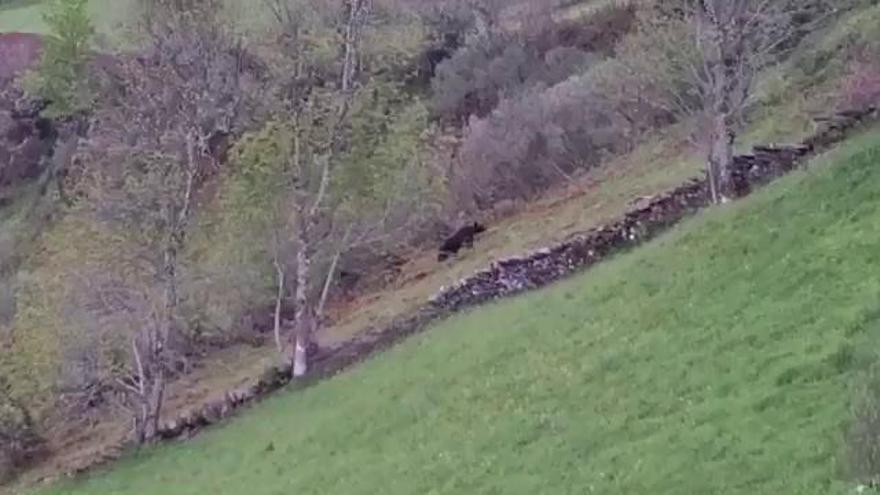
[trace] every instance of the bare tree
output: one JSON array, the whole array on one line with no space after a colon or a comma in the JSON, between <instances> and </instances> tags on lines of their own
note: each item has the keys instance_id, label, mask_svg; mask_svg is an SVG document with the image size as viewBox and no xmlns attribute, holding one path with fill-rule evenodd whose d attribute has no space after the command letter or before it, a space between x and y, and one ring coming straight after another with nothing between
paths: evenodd
<instances>
[{"instance_id":1,"label":"bare tree","mask_svg":"<svg viewBox=\"0 0 880 495\"><path fill-rule=\"evenodd\" d=\"M696 125L693 140L706 156L706 171L712 199L718 203L727 201L735 191L731 169L736 139L745 122L745 115L757 97L755 85L763 70L783 60L802 35L837 9L833 1L819 0L807 2L792 0L657 0L653 8L642 10L640 29L621 44L616 58L605 64L599 78L603 91L616 105L619 113L631 122L634 131L655 126L673 118L693 119Z\"/></svg>"},{"instance_id":2,"label":"bare tree","mask_svg":"<svg viewBox=\"0 0 880 495\"><path fill-rule=\"evenodd\" d=\"M246 55L241 46L218 24L206 21L207 13L196 10L153 17L148 25L151 45L147 55L122 61L112 69L115 91L108 91L94 121L91 138L85 150L89 159L85 192L88 208L94 218L127 237L140 253L139 258L148 266L154 288L141 291L144 309L131 312L149 315L131 338L131 365L134 377L127 388L136 399L136 437L139 442L150 441L157 434L166 381L170 336L179 326L179 291L180 255L185 247L188 227L196 206L201 185L218 169L219 161L211 146L218 136L236 132L243 119L246 105L245 88L248 83L245 67Z\"/></svg>"},{"instance_id":3,"label":"bare tree","mask_svg":"<svg viewBox=\"0 0 880 495\"><path fill-rule=\"evenodd\" d=\"M303 124L324 134L324 138L313 135L306 154L311 156L303 156L303 142L299 134L294 137L294 160L308 159L317 171L317 190L300 189L294 193L294 227L298 244L295 267L296 283L294 298L294 330L292 340L291 370L294 377L304 376L308 369L308 351L313 345L313 339L323 317L322 313L328 292L322 288L317 298L310 294L309 288L312 281L313 260L319 240L315 228L319 223L328 198L328 190L333 179L333 166L346 146L345 133L356 88L356 82L361 35L371 7L371 0L350 0L345 3L348 14L344 30L343 49L344 57L341 71L340 92L324 96L329 103L328 110L320 110L321 104L312 99L323 99L315 93L305 105L299 106L294 113L295 128L301 129ZM338 249L323 279L329 280L333 277L341 248ZM317 119L323 121L329 112L332 124L324 130L314 125ZM347 243L348 232L342 242ZM323 287L327 287L330 282L324 282Z\"/></svg>"},{"instance_id":4,"label":"bare tree","mask_svg":"<svg viewBox=\"0 0 880 495\"><path fill-rule=\"evenodd\" d=\"M698 0L684 2L682 11L691 25L698 56L690 69L695 80L699 95L697 108L681 108L686 112L698 115L699 125L698 140L707 155L707 170L712 198L715 203L727 201L733 192L731 172L735 141L744 119L744 114L753 99L756 81L761 71L784 56L784 49L791 45L796 34L795 17L805 17L816 23L829 8L822 2L807 2L760 0ZM677 98L677 102L685 102L686 98Z\"/></svg>"},{"instance_id":5,"label":"bare tree","mask_svg":"<svg viewBox=\"0 0 880 495\"><path fill-rule=\"evenodd\" d=\"M292 240L292 258L278 256L278 249L269 249L276 275L275 326L276 343L295 378L307 374L315 334L325 322L324 312L340 259L355 247L379 242L390 232L388 225L398 220L392 213L410 180L405 176L419 165L414 159L418 153L407 153L402 161L397 156L375 159L394 146L383 140L396 138L398 131L393 124L383 134L366 124L386 90L401 98L394 88L375 74L381 70L373 60L363 63L366 51L361 47L371 14L372 0L349 0L336 15L302 8L295 0L272 0L268 2L280 29L284 59L277 61L278 100L272 120L258 133L247 136L238 147L238 167L250 170L252 184L266 184L278 202L267 206L272 232L266 241L275 245ZM426 108L402 107L390 120L397 123L408 118L415 123L427 121ZM281 311L288 297L294 314L290 332L283 336ZM338 59L321 58L317 53L328 43L339 44ZM369 186L389 174L396 180L383 182L380 193ZM390 163L406 163L400 170ZM302 36L307 27L311 36Z\"/></svg>"},{"instance_id":6,"label":"bare tree","mask_svg":"<svg viewBox=\"0 0 880 495\"><path fill-rule=\"evenodd\" d=\"M340 27L343 58L337 86L321 87L313 77L322 70L310 56L308 43L302 36L305 21L303 13L287 0L269 0L268 4L279 24L288 62L284 65L292 74L282 85L281 99L286 112L279 119L283 123L278 127L290 150L278 158L284 161L279 168L291 177L290 188L291 214L286 222L296 241L296 258L293 264L293 282L294 330L290 336L286 354L294 377L304 376L308 369L308 351L313 345L313 336L318 327L326 296L326 279L332 277L336 262L331 262L329 272L322 279L317 297L313 291L315 275L314 259L323 236L319 229L327 224L327 207L336 163L346 147L346 130L357 85L361 36L371 8L371 0L347 0L344 4L344 24ZM277 257L273 262L277 272L278 284L275 313L275 327L276 343L280 344L280 313L287 275Z\"/></svg>"}]
</instances>

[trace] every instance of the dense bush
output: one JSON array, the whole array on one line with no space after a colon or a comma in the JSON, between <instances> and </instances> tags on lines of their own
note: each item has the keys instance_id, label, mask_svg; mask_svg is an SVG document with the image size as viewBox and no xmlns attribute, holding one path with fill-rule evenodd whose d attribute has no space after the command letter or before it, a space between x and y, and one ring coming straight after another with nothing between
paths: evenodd
<instances>
[{"instance_id":1,"label":"dense bush","mask_svg":"<svg viewBox=\"0 0 880 495\"><path fill-rule=\"evenodd\" d=\"M459 50L450 58L442 62L437 68L436 75L432 82L433 94L433 106L435 113L448 119L461 122L471 115L485 116L495 107L504 93L516 91L525 84L538 62L537 56L516 41L497 38L490 42L466 46Z\"/></svg>"},{"instance_id":2,"label":"dense bush","mask_svg":"<svg viewBox=\"0 0 880 495\"><path fill-rule=\"evenodd\" d=\"M461 124L466 123L469 116L486 117L502 100L514 98L519 93L538 84L553 85L581 72L604 56L610 55L620 38L630 31L635 23L635 10L627 4L619 6L613 5L601 10L584 22L556 22L549 16L536 15L530 19L531 12L522 15L525 20L516 32L496 31L487 39L475 38L437 66L436 75L432 82L433 94L433 110L438 117Z\"/></svg>"},{"instance_id":3,"label":"dense bush","mask_svg":"<svg viewBox=\"0 0 880 495\"><path fill-rule=\"evenodd\" d=\"M635 139L645 132L671 123L677 115L692 113L699 105L699 92L691 68L699 65L693 61L698 57L694 47L680 41L688 38L689 27L682 21L676 20L659 21L650 11L641 13L637 31L623 39L617 48L617 55L597 68L594 75L597 90L607 99L618 116L627 122L627 133L630 139Z\"/></svg>"},{"instance_id":4,"label":"dense bush","mask_svg":"<svg viewBox=\"0 0 880 495\"><path fill-rule=\"evenodd\" d=\"M880 59L880 43L876 46L866 47L860 55L851 63L849 72L843 81L841 92L842 103L846 108L857 109L880 106Z\"/></svg>"},{"instance_id":5,"label":"dense bush","mask_svg":"<svg viewBox=\"0 0 880 495\"><path fill-rule=\"evenodd\" d=\"M629 6L603 9L596 17L611 22L603 31L593 19L577 33L585 39L610 39L617 43L614 58L602 58L602 44L579 43L558 34L561 25L517 39L521 45L508 45L501 53L482 52L478 61L467 47L441 66L435 84L435 109L462 117L470 115L451 187L461 198L472 197L483 209L500 201L530 198L546 189L602 162L605 157L632 149L639 137L654 129L668 125L691 106L696 107L698 96L690 68L695 52L677 45L687 28L683 21L664 19L662 23L655 11L642 11L639 18ZM548 37L547 32L557 33L557 38Z\"/></svg>"},{"instance_id":6,"label":"dense bush","mask_svg":"<svg viewBox=\"0 0 880 495\"><path fill-rule=\"evenodd\" d=\"M591 11L587 18L581 18L554 20L552 15L540 16L531 16L532 20L525 24L525 33L531 45L535 46L542 53L558 47L569 47L606 56L612 56L618 41L635 27L637 10L633 2L607 2L605 5Z\"/></svg>"},{"instance_id":7,"label":"dense bush","mask_svg":"<svg viewBox=\"0 0 880 495\"><path fill-rule=\"evenodd\" d=\"M502 37L485 44L464 47L438 66L436 76L433 81L433 107L436 114L452 121L465 122L469 116L486 117L502 100L515 98L517 94L538 84L552 85L584 70L598 59L595 55L574 47L556 47L543 54L519 39Z\"/></svg>"},{"instance_id":8,"label":"dense bush","mask_svg":"<svg viewBox=\"0 0 880 495\"><path fill-rule=\"evenodd\" d=\"M554 184L568 180L574 175L600 163L605 156L624 150L627 145L621 119L617 118L603 96L594 92L591 76L585 75L572 78L551 87L538 85L520 95L506 99L486 119L472 118L462 143L460 173L467 176L472 187L468 193L476 195L479 203L485 207L502 200L530 198Z\"/></svg>"}]
</instances>

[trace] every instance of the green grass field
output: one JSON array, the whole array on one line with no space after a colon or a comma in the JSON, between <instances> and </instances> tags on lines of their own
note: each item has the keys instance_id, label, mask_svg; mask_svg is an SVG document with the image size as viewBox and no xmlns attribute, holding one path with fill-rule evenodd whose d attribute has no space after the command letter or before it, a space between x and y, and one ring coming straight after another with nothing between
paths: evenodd
<instances>
[{"instance_id":1,"label":"green grass field","mask_svg":"<svg viewBox=\"0 0 880 495\"><path fill-rule=\"evenodd\" d=\"M42 18L45 2L33 1L29 2L15 2L7 7L0 7L0 32L26 32L45 33L47 28ZM122 26L129 16L132 2L128 0L90 0L89 6L97 31L103 35L109 35Z\"/></svg>"},{"instance_id":2,"label":"green grass field","mask_svg":"<svg viewBox=\"0 0 880 495\"><path fill-rule=\"evenodd\" d=\"M89 8L97 33L95 42L104 49L126 46L131 42L131 35L136 17L135 0L89 0ZM42 17L47 2L39 0L22 0L5 6L0 6L0 32L29 32L45 34L48 29ZM271 21L271 17L261 0L227 0L225 6L225 16L245 34L249 33L255 36L262 34Z\"/></svg>"},{"instance_id":3,"label":"green grass field","mask_svg":"<svg viewBox=\"0 0 880 495\"><path fill-rule=\"evenodd\" d=\"M696 217L653 243L552 288L461 315L346 374L308 390L276 396L237 419L190 442L146 451L84 481L43 492L57 495L352 494L710 494L827 494L848 492L839 469L843 435L859 374L874 362L880 320L880 133L858 137L826 158L743 201Z\"/></svg>"},{"instance_id":4,"label":"green grass field","mask_svg":"<svg viewBox=\"0 0 880 495\"><path fill-rule=\"evenodd\" d=\"M40 4L32 3L13 3L12 5L0 7L0 32L44 32L46 28L41 18L42 8Z\"/></svg>"}]
</instances>

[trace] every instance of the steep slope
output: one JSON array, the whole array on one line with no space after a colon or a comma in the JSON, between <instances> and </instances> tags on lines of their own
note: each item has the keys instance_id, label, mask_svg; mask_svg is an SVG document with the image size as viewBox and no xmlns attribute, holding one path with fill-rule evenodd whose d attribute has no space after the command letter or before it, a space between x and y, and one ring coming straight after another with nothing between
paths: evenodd
<instances>
[{"instance_id":1,"label":"steep slope","mask_svg":"<svg viewBox=\"0 0 880 495\"><path fill-rule=\"evenodd\" d=\"M703 214L647 246L553 288L460 316L343 376L303 392L275 397L239 420L188 443L146 452L86 481L46 492L72 494L146 493L205 494L335 493L339 494L484 493L832 493L842 489L837 461L853 385L859 372L873 362L880 311L880 256L876 248L880 239L880 134L859 137L802 173L795 174L741 202Z\"/></svg>"}]
</instances>

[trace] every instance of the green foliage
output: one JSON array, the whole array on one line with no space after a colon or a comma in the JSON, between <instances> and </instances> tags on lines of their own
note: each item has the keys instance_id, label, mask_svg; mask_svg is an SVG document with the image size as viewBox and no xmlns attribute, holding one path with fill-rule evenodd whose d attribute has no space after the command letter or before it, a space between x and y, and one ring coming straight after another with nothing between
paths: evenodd
<instances>
[{"instance_id":1,"label":"green foliage","mask_svg":"<svg viewBox=\"0 0 880 495\"><path fill-rule=\"evenodd\" d=\"M173 485L176 494L264 494L294 490L300 494L524 493L576 493L663 494L848 493L848 485L838 480L836 458L853 378L865 369L859 349L875 347L880 281L864 275L880 269L876 248L878 241L880 137L875 133L852 143L806 172L789 177L743 201L701 215L653 243L552 288L459 316L346 374L304 391L281 395L258 406L248 414L189 443L169 445L128 458L111 471L42 492L47 494L152 493Z\"/></svg>"},{"instance_id":2,"label":"green foliage","mask_svg":"<svg viewBox=\"0 0 880 495\"><path fill-rule=\"evenodd\" d=\"M114 360L120 349L127 349L127 333L134 330L115 320L116 325L101 326L102 320L84 312L90 303L85 290L89 283L96 283L107 274L115 274L119 277L144 277L130 269L135 264L126 256L135 255L129 244L100 228L79 211L73 211L44 233L19 277L20 290L18 295L16 316L13 322L8 354L0 353L0 373L7 377L12 399L30 412L38 425L53 411L60 388L72 390L95 379L106 377L117 364ZM81 367L86 360L93 364L87 371ZM128 273L121 275L127 267Z\"/></svg>"},{"instance_id":3,"label":"green foliage","mask_svg":"<svg viewBox=\"0 0 880 495\"><path fill-rule=\"evenodd\" d=\"M122 43L128 41L126 32L135 19L132 14L137 11L136 4L138 0L89 0L88 9L90 16L96 27L97 35L110 43ZM49 34L50 30L43 18L43 14L48 4L46 0L12 2L9 6L0 6L0 32L26 32L44 34Z\"/></svg>"},{"instance_id":4,"label":"green foliage","mask_svg":"<svg viewBox=\"0 0 880 495\"><path fill-rule=\"evenodd\" d=\"M284 208L284 200L290 198L293 177L282 157L292 154L290 128L273 121L257 131L247 134L236 144L227 170L215 198L198 221L191 234L186 256L188 261L184 279L185 309L191 327L203 333L215 331L226 332L233 331L238 323L237 318L247 311L268 306L274 297L275 271L272 262L274 257L290 246L282 232L289 209Z\"/></svg>"},{"instance_id":5,"label":"green foliage","mask_svg":"<svg viewBox=\"0 0 880 495\"><path fill-rule=\"evenodd\" d=\"M95 31L88 9L88 0L53 0L43 17L51 33L45 38L44 50L40 66L27 83L30 92L51 103L46 114L51 117L64 117L86 110L91 107L93 97L88 82L88 65L91 58L90 43Z\"/></svg>"},{"instance_id":6,"label":"green foliage","mask_svg":"<svg viewBox=\"0 0 880 495\"><path fill-rule=\"evenodd\" d=\"M97 170L85 206L96 219L148 252L156 263L161 256L166 242L174 233L174 223L187 205L186 192L189 175L178 158L159 153L138 153L132 150L133 156L119 158L127 162L116 171Z\"/></svg>"},{"instance_id":7,"label":"green foliage","mask_svg":"<svg viewBox=\"0 0 880 495\"><path fill-rule=\"evenodd\" d=\"M58 362L61 344L60 340L63 329L63 321L55 311L60 305L57 280L45 272L23 276L17 302L17 313L12 325L11 337L7 347L8 352L0 357L0 371L7 379L10 397L37 417L47 416L54 403L54 395L58 381L60 368Z\"/></svg>"},{"instance_id":8,"label":"green foliage","mask_svg":"<svg viewBox=\"0 0 880 495\"><path fill-rule=\"evenodd\" d=\"M338 187L335 191L338 203L362 213L374 212L402 192L399 187L407 174L419 168L422 138L427 127L428 115L426 107L420 101L413 101L404 96L391 84L377 83L366 88L361 98L356 99L352 117L351 148L341 160L337 181ZM407 191L415 195L419 191Z\"/></svg>"},{"instance_id":9,"label":"green foliage","mask_svg":"<svg viewBox=\"0 0 880 495\"><path fill-rule=\"evenodd\" d=\"M311 103L296 120L272 120L256 131L244 135L235 145L230 162L209 213L203 216L191 239L190 260L185 287L190 317L196 326L211 329L231 329L238 316L250 310L267 306L275 295L275 260L283 266L292 260L296 248L294 227L296 204L304 196L313 200L320 185L320 148L326 145L335 117L332 113L333 95L316 92ZM427 123L427 111L423 105L405 96L393 85L376 81L357 93L352 110L348 152L337 157L332 164L331 178L320 225L332 225L336 232L381 220L383 209L393 204L401 205L396 215L406 217L433 206L434 193L427 190L432 178L420 158L420 148ZM322 263L338 249L331 235L316 250L316 263Z\"/></svg>"},{"instance_id":10,"label":"green foliage","mask_svg":"<svg viewBox=\"0 0 880 495\"><path fill-rule=\"evenodd\" d=\"M294 168L285 166L293 155L294 130L290 126L277 122L270 122L256 132L245 135L236 145L233 154L232 169L227 178L226 204L231 214L238 216L244 223L265 222L274 223L283 213L277 204L291 189L298 174Z\"/></svg>"},{"instance_id":11,"label":"green foliage","mask_svg":"<svg viewBox=\"0 0 880 495\"><path fill-rule=\"evenodd\" d=\"M239 330L247 332L249 328L240 327L240 317L250 311L260 311L269 306L274 295L275 273L271 263L270 246L262 216L258 223L239 222L233 212L220 205L212 205L197 223L190 236L185 257L186 261L181 280L182 310L188 329L199 336L229 337Z\"/></svg>"},{"instance_id":12,"label":"green foliage","mask_svg":"<svg viewBox=\"0 0 880 495\"><path fill-rule=\"evenodd\" d=\"M770 98L784 99L791 92L800 92L819 89L830 84L833 86L847 71L851 62L864 54L880 49L880 4L856 9L843 15L829 26L807 38L793 54L790 59L779 71L777 85L769 90Z\"/></svg>"},{"instance_id":13,"label":"green foliage","mask_svg":"<svg viewBox=\"0 0 880 495\"><path fill-rule=\"evenodd\" d=\"M698 81L692 67L699 67L699 54L694 44L681 41L692 38L691 29L687 22L675 19L665 19L654 17L650 11L640 13L638 29L623 39L617 48L616 56L597 67L592 74L597 87L608 99L637 120L641 118L649 122L659 113L689 114L699 108Z\"/></svg>"},{"instance_id":14,"label":"green foliage","mask_svg":"<svg viewBox=\"0 0 880 495\"><path fill-rule=\"evenodd\" d=\"M365 217L395 198L402 180L420 166L419 153L428 118L426 106L402 94L396 85L377 80L361 90L353 100L346 153L333 158L330 188L331 207L354 211ZM316 194L320 181L320 154L333 131L332 96L317 94L307 111L294 122L272 121L256 132L244 136L235 147L233 169L226 187L226 209L243 223L251 225L276 225L284 222L284 215L290 215L290 208L283 205L297 194Z\"/></svg>"},{"instance_id":15,"label":"green foliage","mask_svg":"<svg viewBox=\"0 0 880 495\"><path fill-rule=\"evenodd\" d=\"M390 73L394 80L405 81L414 76L415 63L428 41L428 32L419 18L407 10L394 5L384 8L378 1L374 6L376 20L365 26L361 48L364 68L373 73Z\"/></svg>"}]
</instances>

